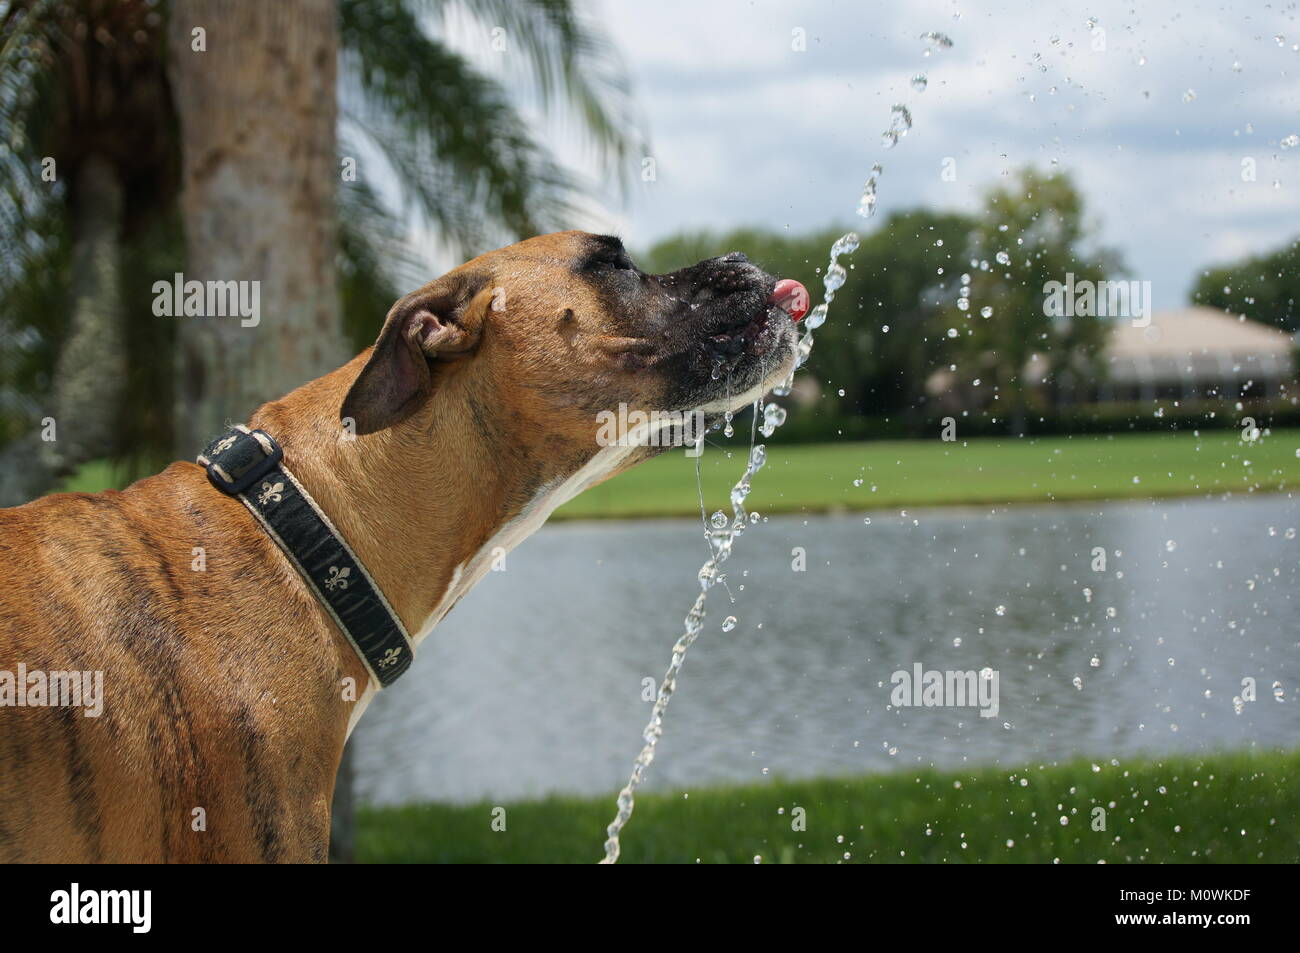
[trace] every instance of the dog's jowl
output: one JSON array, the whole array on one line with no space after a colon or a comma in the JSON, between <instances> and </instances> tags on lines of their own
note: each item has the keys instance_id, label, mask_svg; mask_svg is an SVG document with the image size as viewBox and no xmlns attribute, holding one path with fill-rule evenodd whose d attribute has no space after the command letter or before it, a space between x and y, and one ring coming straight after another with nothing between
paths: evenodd
<instances>
[{"instance_id":1,"label":"dog's jowl","mask_svg":"<svg viewBox=\"0 0 1300 953\"><path fill-rule=\"evenodd\" d=\"M375 691L405 670L411 652L502 552L522 541L563 501L670 445L644 432L601 437L612 415L641 429L701 412L706 427L725 412L750 404L794 367L794 319L807 307L803 287L769 276L737 252L660 276L640 272L617 239L568 231L533 239L481 256L399 300L388 314L374 346L339 369L257 409L246 426L215 438L199 463L179 462L121 492L53 495L0 513L0 670L10 687L0 708L0 861L298 861L326 859L333 782L346 737Z\"/></svg>"}]
</instances>

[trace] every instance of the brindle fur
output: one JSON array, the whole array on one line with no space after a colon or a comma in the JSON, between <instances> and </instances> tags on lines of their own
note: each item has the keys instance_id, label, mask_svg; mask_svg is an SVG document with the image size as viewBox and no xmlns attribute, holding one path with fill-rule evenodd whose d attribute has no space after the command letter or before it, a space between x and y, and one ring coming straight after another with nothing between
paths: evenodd
<instances>
[{"instance_id":1,"label":"brindle fur","mask_svg":"<svg viewBox=\"0 0 1300 953\"><path fill-rule=\"evenodd\" d=\"M196 463L178 463L119 492L54 495L0 513L0 670L103 671L104 707L98 719L71 708L0 707L0 862L300 862L326 860L333 784L355 702L344 698L345 679L366 686L362 664L287 559L240 502L216 491ZM546 487L567 479L596 455L594 410L626 401L634 408L684 409L717 394L702 337L760 308L772 279L735 258L716 259L666 277L604 274L593 256L626 254L610 239L568 232L543 236L483 256L397 302L374 349L258 410L248 423L272 433L285 448L286 463L343 533L413 634L441 616L453 575ZM427 353L430 388L371 433L341 441L339 416L346 400L383 419L385 396L354 386L369 363L369 379L382 382L413 318L425 309L470 334L468 345L451 353ZM773 350L736 369L745 387L787 371L791 331L777 319L769 335ZM610 477L654 452L638 449L598 476ZM193 830L196 807L206 813L206 831ZM504 310L491 306L494 289L504 291ZM687 299L701 305L689 316L678 306ZM191 568L200 547L207 570Z\"/></svg>"}]
</instances>

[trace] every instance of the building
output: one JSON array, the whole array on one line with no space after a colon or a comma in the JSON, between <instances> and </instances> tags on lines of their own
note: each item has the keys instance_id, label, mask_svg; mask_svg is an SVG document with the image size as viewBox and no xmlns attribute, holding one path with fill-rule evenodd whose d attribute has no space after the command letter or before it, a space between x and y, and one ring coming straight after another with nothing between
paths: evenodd
<instances>
[{"instance_id":1,"label":"building","mask_svg":"<svg viewBox=\"0 0 1300 953\"><path fill-rule=\"evenodd\" d=\"M1117 322L1110 334L1103 356L1106 373L1096 384L1097 400L1130 400L1259 397L1278 397L1279 386L1295 381L1297 342L1290 333L1204 306L1154 312L1148 327L1135 327L1130 320Z\"/></svg>"},{"instance_id":2,"label":"building","mask_svg":"<svg viewBox=\"0 0 1300 953\"><path fill-rule=\"evenodd\" d=\"M1296 381L1297 339L1288 332L1206 307L1198 306L1154 312L1147 327L1135 327L1130 319L1115 320L1099 359L1100 371L1081 362L1050 376L1048 362L1039 355L1028 361L1023 378L1040 406L1101 402L1258 398L1283 396L1282 388ZM944 368L928 378L925 389L933 407L944 412L969 411L990 406L998 361L992 353L973 371L960 376ZM967 378L973 375L984 379L979 387Z\"/></svg>"}]
</instances>

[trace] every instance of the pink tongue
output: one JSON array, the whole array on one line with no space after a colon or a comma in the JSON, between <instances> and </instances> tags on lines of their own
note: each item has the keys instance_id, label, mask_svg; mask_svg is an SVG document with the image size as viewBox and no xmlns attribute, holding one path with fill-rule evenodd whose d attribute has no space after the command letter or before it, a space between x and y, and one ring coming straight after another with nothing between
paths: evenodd
<instances>
[{"instance_id":1,"label":"pink tongue","mask_svg":"<svg viewBox=\"0 0 1300 953\"><path fill-rule=\"evenodd\" d=\"M786 311L794 321L799 321L808 312L810 300L807 290L798 280L785 278L777 282L768 301Z\"/></svg>"}]
</instances>

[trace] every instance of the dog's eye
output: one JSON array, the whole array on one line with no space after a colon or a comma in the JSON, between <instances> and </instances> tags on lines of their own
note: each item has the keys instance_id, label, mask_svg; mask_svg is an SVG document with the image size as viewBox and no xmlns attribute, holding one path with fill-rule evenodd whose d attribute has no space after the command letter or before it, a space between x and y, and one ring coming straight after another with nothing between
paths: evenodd
<instances>
[{"instance_id":1,"label":"dog's eye","mask_svg":"<svg viewBox=\"0 0 1300 953\"><path fill-rule=\"evenodd\" d=\"M600 256L593 261L592 265L597 268L625 271L635 271L636 267L627 255L611 252Z\"/></svg>"}]
</instances>

